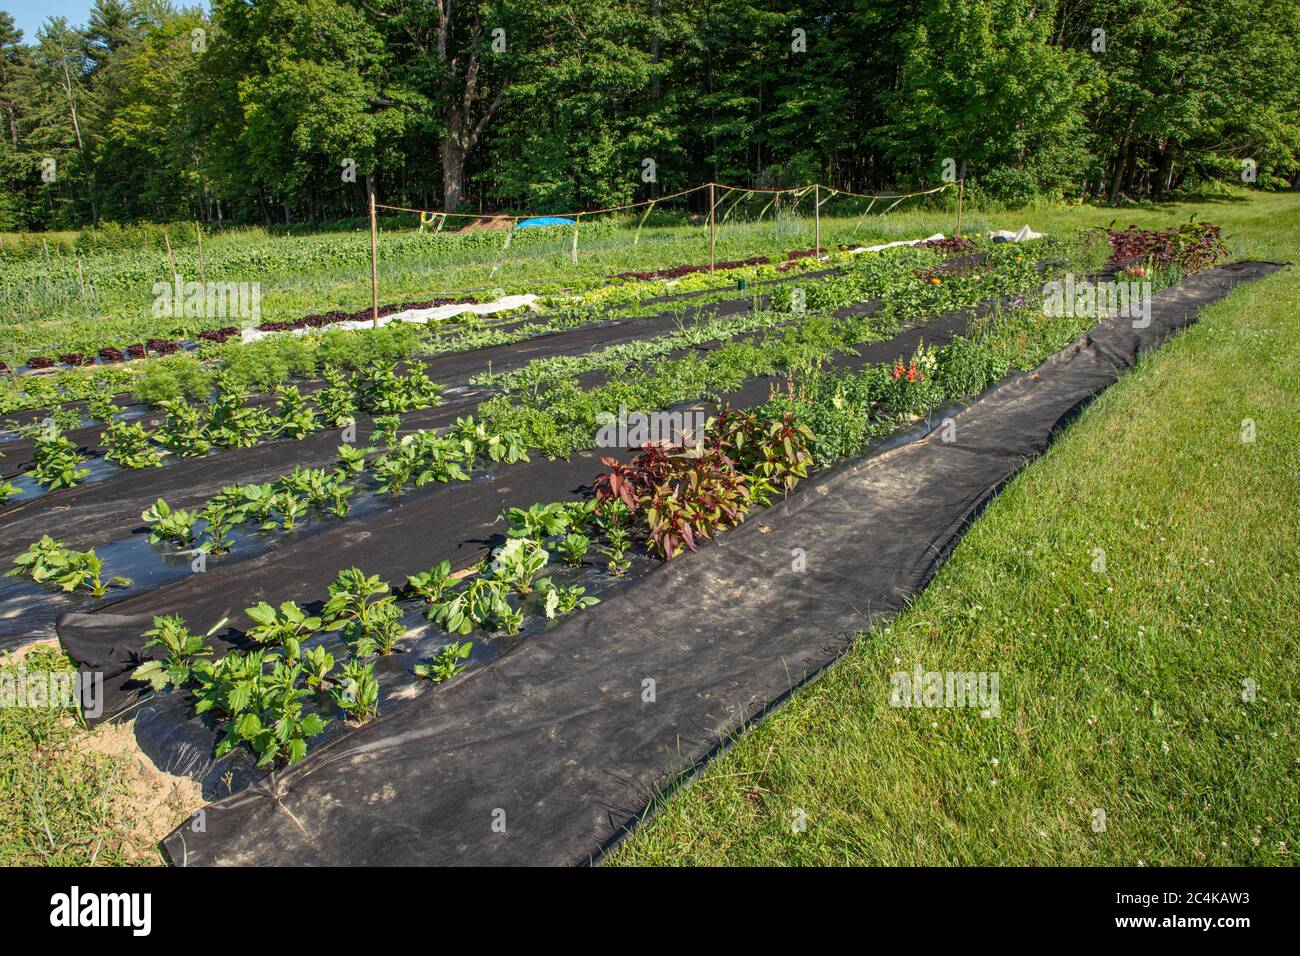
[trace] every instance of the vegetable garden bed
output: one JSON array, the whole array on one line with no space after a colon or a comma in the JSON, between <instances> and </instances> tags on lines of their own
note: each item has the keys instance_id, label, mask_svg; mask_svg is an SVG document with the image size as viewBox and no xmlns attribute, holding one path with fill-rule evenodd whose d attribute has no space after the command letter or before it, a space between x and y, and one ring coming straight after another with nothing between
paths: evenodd
<instances>
[{"instance_id":1,"label":"vegetable garden bed","mask_svg":"<svg viewBox=\"0 0 1300 956\"><path fill-rule=\"evenodd\" d=\"M654 796L835 659L855 632L889 616L927 582L968 523L1008 477L1045 449L1057 428L1136 360L1236 284L1269 273L1274 265L1241 264L1208 271L1158 295L1150 327L1134 330L1127 321L1108 320L1047 360L1031 374L1011 376L964 410L952 414L960 440L946 443L938 432L853 460L729 533L701 553L668 563L598 606L464 677L322 747L303 762L253 784L241 794L218 802L202 833L183 828L166 840L167 851L177 863L419 864L442 863L580 863L597 857L626 832ZM806 551L806 567L797 571L790 561L795 550ZM488 825L499 810L508 822L504 834ZM646 679L654 680L653 700L646 700Z\"/></svg>"},{"instance_id":2,"label":"vegetable garden bed","mask_svg":"<svg viewBox=\"0 0 1300 956\"><path fill-rule=\"evenodd\" d=\"M84 486L76 445L64 436L33 436L31 455L49 476L63 468L69 485L0 512L12 554L28 543L15 568L35 579L0 587L0 642L40 634L31 621L59 610L58 635L84 672L105 676L104 717L137 715L137 736L161 767L201 778L208 796L271 785L309 752L343 746L375 720L422 706L434 681L470 684L469 676L499 668L523 638L568 627L566 613L637 592L662 569L641 552L669 557L743 520L767 522L763 509L794 488L812 465L830 463L947 398L971 394L1029 356L1039 359L1083 328L1072 318L1035 327L1025 298L1042 283L1041 269L1015 247L944 262L939 252L970 252L964 245L900 252L842 269L825 269L750 301L704 289L710 300L690 311L710 320L681 329L680 314L647 309L535 333L530 324L457 340L467 347L421 357L401 373L364 370L346 388L338 375L279 396L279 419L299 430L267 443L238 423L267 416L271 398L221 391L201 432L234 436L220 453L180 459L160 470L139 419L113 422L109 456L140 463ZM589 448L599 408L716 411L701 462L617 449L600 464ZM344 398L363 447L343 448L318 416ZM1052 269L1088 272L1099 262L1087 245L1047 244ZM256 668L254 707L213 691L244 665ZM686 480L721 496L713 515L681 509ZM44 537L52 520L69 524L61 542ZM551 571L560 552L570 554L572 568ZM509 536L498 519L513 507ZM77 594L111 600L98 608Z\"/></svg>"}]
</instances>

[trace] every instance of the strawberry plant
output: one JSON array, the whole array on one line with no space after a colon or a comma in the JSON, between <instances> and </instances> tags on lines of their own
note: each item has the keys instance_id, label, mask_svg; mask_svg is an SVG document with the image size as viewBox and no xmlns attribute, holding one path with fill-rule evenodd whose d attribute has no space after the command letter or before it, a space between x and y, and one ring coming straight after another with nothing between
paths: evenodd
<instances>
[{"instance_id":1,"label":"strawberry plant","mask_svg":"<svg viewBox=\"0 0 1300 956\"><path fill-rule=\"evenodd\" d=\"M102 562L93 549L82 553L68 548L48 535L44 535L13 561L15 567L8 572L8 576L26 575L36 582L55 584L68 594L82 587L95 596L103 596L110 585L129 586L133 581L124 577L111 577L106 583L102 579Z\"/></svg>"},{"instance_id":2,"label":"strawberry plant","mask_svg":"<svg viewBox=\"0 0 1300 956\"><path fill-rule=\"evenodd\" d=\"M356 660L349 660L344 665L331 693L333 700L352 722L359 724L364 723L378 715L378 705L379 689L374 673L374 663L363 664Z\"/></svg>"},{"instance_id":3,"label":"strawberry plant","mask_svg":"<svg viewBox=\"0 0 1300 956\"><path fill-rule=\"evenodd\" d=\"M199 518L199 513L181 509L172 510L163 499L159 499L142 513L141 517L150 527L149 541L152 545L165 541L171 541L183 548L188 547L195 543L197 536L195 525Z\"/></svg>"},{"instance_id":4,"label":"strawberry plant","mask_svg":"<svg viewBox=\"0 0 1300 956\"><path fill-rule=\"evenodd\" d=\"M464 669L464 665L460 662L468 658L472 649L472 642L453 642L439 649L432 660L426 663L418 663L412 668L416 676L428 679L436 684L448 680Z\"/></svg>"},{"instance_id":5,"label":"strawberry plant","mask_svg":"<svg viewBox=\"0 0 1300 956\"><path fill-rule=\"evenodd\" d=\"M22 493L21 489L6 480L0 479L0 506L7 504L11 498Z\"/></svg>"},{"instance_id":6,"label":"strawberry plant","mask_svg":"<svg viewBox=\"0 0 1300 956\"><path fill-rule=\"evenodd\" d=\"M494 550L490 566L493 577L520 593L529 593L532 589L532 581L549 562L549 553L536 541L525 538L511 538L505 545Z\"/></svg>"},{"instance_id":7,"label":"strawberry plant","mask_svg":"<svg viewBox=\"0 0 1300 956\"><path fill-rule=\"evenodd\" d=\"M161 647L166 654L162 659L146 661L132 672L133 679L150 683L156 691L161 691L170 686L181 688L189 684L197 659L211 656L212 651L204 636L195 635L191 633L183 617L179 615L154 616L154 626L142 635L151 639L143 645L146 649L153 646Z\"/></svg>"},{"instance_id":8,"label":"strawberry plant","mask_svg":"<svg viewBox=\"0 0 1300 956\"><path fill-rule=\"evenodd\" d=\"M277 645L282 649L284 659L289 662L299 661L301 653L301 642L321 629L321 617L310 616L293 601L284 601L277 609L263 601L245 610L245 615L256 624L247 631L249 637L261 644Z\"/></svg>"},{"instance_id":9,"label":"strawberry plant","mask_svg":"<svg viewBox=\"0 0 1300 956\"><path fill-rule=\"evenodd\" d=\"M558 542L557 548L566 564L573 567L581 566L590 546L590 540L587 536L580 534L568 534Z\"/></svg>"},{"instance_id":10,"label":"strawberry plant","mask_svg":"<svg viewBox=\"0 0 1300 956\"><path fill-rule=\"evenodd\" d=\"M128 423L114 420L101 435L101 442L105 448L104 456L107 460L114 461L123 467L137 469L161 466L163 454L152 441L148 432L138 423Z\"/></svg>"}]
</instances>

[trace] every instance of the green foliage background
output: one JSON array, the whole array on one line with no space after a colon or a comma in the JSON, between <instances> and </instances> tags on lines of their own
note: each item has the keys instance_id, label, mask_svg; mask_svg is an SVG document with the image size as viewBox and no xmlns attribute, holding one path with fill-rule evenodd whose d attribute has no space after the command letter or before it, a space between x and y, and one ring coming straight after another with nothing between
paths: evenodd
<instances>
[{"instance_id":1,"label":"green foliage background","mask_svg":"<svg viewBox=\"0 0 1300 956\"><path fill-rule=\"evenodd\" d=\"M1300 8L1287 0L1078 0L704 0L468 0L444 7L420 0L213 0L210 13L160 0L97 0L84 28L54 16L27 38L0 12L0 230L71 228L104 221L313 224L364 217L368 180L384 203L425 208L564 210L643 199L708 180L767 187L819 181L859 190L936 184L946 157L959 164L977 202L1011 204L1087 196L1144 197L1240 176L1242 159L1256 160L1260 186L1287 187L1296 175L1300 145ZM641 181L645 158L656 161L657 183ZM41 179L47 159L55 162L53 183ZM355 161L355 180L343 178L344 161Z\"/></svg>"}]
</instances>

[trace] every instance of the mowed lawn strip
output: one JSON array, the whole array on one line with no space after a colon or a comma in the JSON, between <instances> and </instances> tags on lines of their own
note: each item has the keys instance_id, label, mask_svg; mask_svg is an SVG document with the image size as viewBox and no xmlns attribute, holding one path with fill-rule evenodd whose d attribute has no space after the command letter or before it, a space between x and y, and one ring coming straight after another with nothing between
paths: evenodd
<instances>
[{"instance_id":1,"label":"mowed lawn strip","mask_svg":"<svg viewBox=\"0 0 1300 956\"><path fill-rule=\"evenodd\" d=\"M1296 461L1300 460L1300 274L1290 271L1239 289L1097 400L1046 455L1014 480L971 530L931 586L888 628L863 636L851 652L768 720L746 734L697 780L664 799L653 817L606 862L618 864L1125 864L1288 865L1296 862L1300 811L1296 623L1299 617ZM891 707L891 674L920 664L925 671L996 671L1000 679L1001 716L984 720L977 709Z\"/></svg>"}]
</instances>

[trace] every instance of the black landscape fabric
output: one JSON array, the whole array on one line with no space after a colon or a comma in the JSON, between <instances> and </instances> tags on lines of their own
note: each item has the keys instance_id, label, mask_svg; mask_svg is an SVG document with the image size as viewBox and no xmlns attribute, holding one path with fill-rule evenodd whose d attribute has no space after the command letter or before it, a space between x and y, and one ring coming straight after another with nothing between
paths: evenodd
<instances>
[{"instance_id":1,"label":"black landscape fabric","mask_svg":"<svg viewBox=\"0 0 1300 956\"><path fill-rule=\"evenodd\" d=\"M272 540L247 557L210 562L207 570L120 600L89 613L72 612L59 615L55 627L65 649L82 670L103 675L102 714L85 716L94 722L119 716L147 696L148 686L129 680L144 642L142 635L157 614L181 614L196 633L206 632L225 618L230 622L212 640L218 654L240 645L244 608L262 599L274 604L293 599L315 613L324 601L327 587L341 568L357 567L399 586L410 575L445 559L458 568L472 564L500 542L502 527L497 520L506 507L585 497L603 456L629 458L630 452L604 449L556 461L539 460L499 469L493 476L472 482L432 486L376 503L378 513L317 527L311 532ZM887 362L912 353L921 339L940 347L967 329L973 313L964 311L945 314L926 324L836 356L830 364L847 368ZM735 407L749 407L765 401L780 377L762 377L720 397ZM214 478L200 472L185 478L210 484ZM19 626L12 639L19 640L29 631ZM178 474L189 471L187 462L175 466ZM868 311L876 302L853 308Z\"/></svg>"},{"instance_id":2,"label":"black landscape fabric","mask_svg":"<svg viewBox=\"0 0 1300 956\"><path fill-rule=\"evenodd\" d=\"M565 865L595 860L634 824L654 794L713 754L727 737L774 706L840 656L854 633L893 613L926 585L967 526L1004 483L1047 446L1062 423L1160 342L1237 284L1277 270L1271 263L1241 263L1204 272L1157 296L1149 326L1136 330L1130 320L1108 320L1028 374L1012 376L955 416L957 441L943 442L941 429L922 439L863 456L812 480L791 498L720 537L715 545L668 563L621 592L506 655L311 753L307 759L207 808L202 832L183 826L164 841L173 862L192 864L327 864L354 865L497 864ZM806 569L798 574L791 560L797 548L806 553Z\"/></svg>"}]
</instances>

